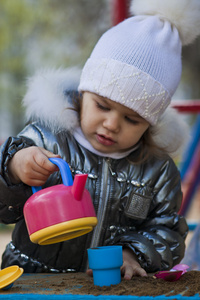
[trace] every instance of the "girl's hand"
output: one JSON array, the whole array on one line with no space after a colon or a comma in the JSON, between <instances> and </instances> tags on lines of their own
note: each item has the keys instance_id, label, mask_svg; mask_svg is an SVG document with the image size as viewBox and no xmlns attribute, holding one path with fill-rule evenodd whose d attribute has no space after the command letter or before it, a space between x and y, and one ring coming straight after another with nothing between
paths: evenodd
<instances>
[{"instance_id":1,"label":"girl's hand","mask_svg":"<svg viewBox=\"0 0 200 300\"><path fill-rule=\"evenodd\" d=\"M123 251L123 264L121 268L121 273L124 277L124 279L129 280L135 275L143 277L147 276L147 275L146 271L142 268L141 268L140 264L139 264L136 256L131 249L127 248L124 248Z\"/></svg>"},{"instance_id":2,"label":"girl's hand","mask_svg":"<svg viewBox=\"0 0 200 300\"><path fill-rule=\"evenodd\" d=\"M8 168L9 175L12 182L16 184L22 182L30 186L40 186L44 184L52 173L58 170L57 166L49 161L49 157L61 157L58 155L56 155L48 151L43 148L32 146L33 147L26 148L19 151L15 154L9 163Z\"/></svg>"},{"instance_id":3,"label":"girl's hand","mask_svg":"<svg viewBox=\"0 0 200 300\"><path fill-rule=\"evenodd\" d=\"M125 280L130 280L134 275L143 277L147 276L147 275L146 271L142 268L141 267L137 260L137 258L136 256L131 249L127 248L123 249L123 264L121 268L121 273ZM92 276L93 274L92 270L90 269L89 269L86 271L87 275Z\"/></svg>"}]
</instances>

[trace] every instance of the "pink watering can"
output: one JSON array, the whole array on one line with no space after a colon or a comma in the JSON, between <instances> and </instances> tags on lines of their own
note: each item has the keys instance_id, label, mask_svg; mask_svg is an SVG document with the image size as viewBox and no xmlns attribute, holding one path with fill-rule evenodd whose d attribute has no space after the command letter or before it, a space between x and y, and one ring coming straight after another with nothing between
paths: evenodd
<instances>
[{"instance_id":1,"label":"pink watering can","mask_svg":"<svg viewBox=\"0 0 200 300\"><path fill-rule=\"evenodd\" d=\"M61 184L43 189L40 187L32 187L33 194L27 201L24 206L24 216L30 239L33 243L37 243L41 245L46 245L64 241L67 240L72 239L85 234L93 230L97 223L97 220L91 197L89 193L85 188L85 184L87 179L87 174L75 175L74 182L68 164L63 160L59 158L50 158L49 160L58 166L60 170L63 184Z\"/></svg>"}]
</instances>

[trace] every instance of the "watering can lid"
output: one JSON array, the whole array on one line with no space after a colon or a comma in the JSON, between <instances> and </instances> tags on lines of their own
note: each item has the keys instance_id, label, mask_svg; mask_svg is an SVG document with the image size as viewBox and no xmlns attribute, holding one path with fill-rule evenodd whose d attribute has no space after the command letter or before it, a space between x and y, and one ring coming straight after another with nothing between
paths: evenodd
<instances>
[{"instance_id":1,"label":"watering can lid","mask_svg":"<svg viewBox=\"0 0 200 300\"><path fill-rule=\"evenodd\" d=\"M6 288L7 287L20 277L23 274L24 270L18 266L17 265L13 265L13 266L8 267L1 270L0 271L0 289Z\"/></svg>"}]
</instances>

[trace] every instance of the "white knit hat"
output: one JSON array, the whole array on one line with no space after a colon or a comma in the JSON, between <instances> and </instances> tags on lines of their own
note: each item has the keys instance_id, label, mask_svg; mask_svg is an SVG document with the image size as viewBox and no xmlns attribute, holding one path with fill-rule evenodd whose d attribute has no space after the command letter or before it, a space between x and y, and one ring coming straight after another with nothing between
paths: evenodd
<instances>
[{"instance_id":1,"label":"white knit hat","mask_svg":"<svg viewBox=\"0 0 200 300\"><path fill-rule=\"evenodd\" d=\"M135 16L131 17L104 33L93 50L83 69L79 86L79 91L89 91L110 99L131 108L139 114L151 124L154 126L169 104L172 97L180 81L182 69L181 56L182 46L191 43L200 33L200 0L133 0L131 7L131 11Z\"/></svg>"}]
</instances>

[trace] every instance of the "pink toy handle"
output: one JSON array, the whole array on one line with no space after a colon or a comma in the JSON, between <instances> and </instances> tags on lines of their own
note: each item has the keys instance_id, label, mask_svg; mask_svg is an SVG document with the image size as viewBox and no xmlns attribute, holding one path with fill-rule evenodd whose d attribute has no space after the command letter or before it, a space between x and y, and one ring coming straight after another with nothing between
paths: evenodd
<instances>
[{"instance_id":1,"label":"pink toy handle","mask_svg":"<svg viewBox=\"0 0 200 300\"><path fill-rule=\"evenodd\" d=\"M54 164L58 166L60 170L63 183L66 186L71 186L73 185L73 181L70 169L68 164L63 159L59 158L49 158L50 161ZM42 189L41 186L37 187L38 186L32 186L32 192L34 193L41 190Z\"/></svg>"}]
</instances>

